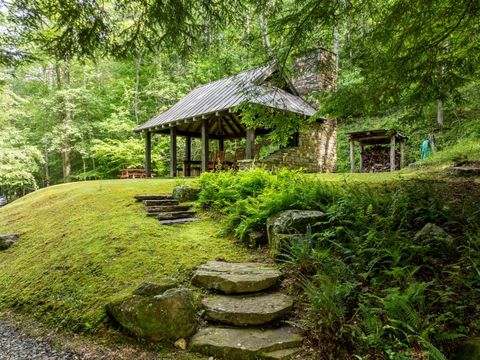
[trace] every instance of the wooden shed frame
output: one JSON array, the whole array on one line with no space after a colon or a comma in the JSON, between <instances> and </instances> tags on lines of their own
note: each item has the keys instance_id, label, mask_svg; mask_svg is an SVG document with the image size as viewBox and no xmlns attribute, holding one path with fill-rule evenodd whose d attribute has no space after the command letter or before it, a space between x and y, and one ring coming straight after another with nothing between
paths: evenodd
<instances>
[{"instance_id":1,"label":"wooden shed frame","mask_svg":"<svg viewBox=\"0 0 480 360\"><path fill-rule=\"evenodd\" d=\"M169 109L136 128L135 132L143 132L145 137L145 163L146 177L151 177L151 134L164 134L170 136L170 177L177 177L177 135L186 137L185 163L191 164L191 138L201 138L201 159L200 163L202 172L208 171L209 157L209 140L218 140L220 152L224 149L224 141L233 139L246 138L246 159L250 160L254 158L255 136L268 133L270 129L248 128L242 123L240 115L235 110L238 105L249 103L268 107L279 111L293 113L306 118L312 116L316 111L313 107L300 97L289 80L284 76L285 86L281 89L268 81L276 74L281 74L281 69L276 64L272 64L249 70L227 78L218 80L196 88ZM186 175L190 177L190 169L188 165Z\"/></svg>"},{"instance_id":2,"label":"wooden shed frame","mask_svg":"<svg viewBox=\"0 0 480 360\"><path fill-rule=\"evenodd\" d=\"M363 157L364 147L367 145L375 145L390 144L390 171L396 171L396 144L400 143L400 162L399 166L401 170L404 166L404 152L405 148L404 145L408 138L395 130L379 129L377 130L372 130L357 132L351 132L346 134L349 135L350 147L350 172L355 172L355 141L359 144L360 157L359 161L360 165L359 172L363 172Z\"/></svg>"}]
</instances>

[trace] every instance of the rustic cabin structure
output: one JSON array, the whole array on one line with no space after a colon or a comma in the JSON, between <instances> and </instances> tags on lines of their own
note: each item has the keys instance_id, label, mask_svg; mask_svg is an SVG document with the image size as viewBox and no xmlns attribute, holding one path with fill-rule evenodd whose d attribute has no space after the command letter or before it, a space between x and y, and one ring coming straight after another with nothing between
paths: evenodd
<instances>
[{"instance_id":1,"label":"rustic cabin structure","mask_svg":"<svg viewBox=\"0 0 480 360\"><path fill-rule=\"evenodd\" d=\"M240 116L235 110L237 106L247 103L268 107L280 112L289 112L307 119L317 111L300 96L292 82L284 76L276 65L266 65L198 87L166 111L139 126L135 131L145 133L146 176L151 177L151 134L166 134L170 136L170 174L173 178L178 175L177 136L185 136L185 155L183 171L185 176L197 175L191 171L198 165L201 172L212 170L218 161L225 165L240 167L237 158L235 164L227 164L222 157L224 153L225 140L239 139L244 138L247 143L243 152L238 152L243 156L242 169L259 156L255 143L256 136L269 133L269 129L248 129L242 122ZM302 167L312 172L321 171L332 171L336 163L336 140L336 127L334 122L329 123L327 133L322 129L326 119L319 119L312 127L312 131L297 136L292 144L294 151L280 150L271 160L263 158L263 165L296 168ZM192 138L201 138L201 159L192 159ZM209 150L209 143L212 139L218 142L219 153L211 154ZM326 143L326 147L313 148L318 142ZM302 90L306 83L304 74L302 78ZM328 151L334 152L335 156L330 156ZM324 141L326 136L328 141Z\"/></svg>"},{"instance_id":2,"label":"rustic cabin structure","mask_svg":"<svg viewBox=\"0 0 480 360\"><path fill-rule=\"evenodd\" d=\"M379 130L372 130L348 133L350 142L350 154L351 172L355 172L356 168L355 159L355 144L358 143L359 153L359 172L370 172L393 171L404 168L404 144L408 138L395 130L377 129ZM397 150L397 144L399 144L399 150ZM388 144L389 147L383 146Z\"/></svg>"}]
</instances>

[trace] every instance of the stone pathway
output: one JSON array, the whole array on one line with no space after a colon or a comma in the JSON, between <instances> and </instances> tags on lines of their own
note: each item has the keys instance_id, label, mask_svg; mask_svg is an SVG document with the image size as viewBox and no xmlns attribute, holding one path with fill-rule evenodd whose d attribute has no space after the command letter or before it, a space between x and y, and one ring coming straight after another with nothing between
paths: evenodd
<instances>
[{"instance_id":1,"label":"stone pathway","mask_svg":"<svg viewBox=\"0 0 480 360\"><path fill-rule=\"evenodd\" d=\"M195 221L200 220L194 217L195 211L191 210L191 206L185 205L180 205L178 200L176 200L171 194L141 194L134 197L138 201L143 201L146 212L148 216L156 217L160 222L161 224L170 225Z\"/></svg>"},{"instance_id":2,"label":"stone pathway","mask_svg":"<svg viewBox=\"0 0 480 360\"><path fill-rule=\"evenodd\" d=\"M0 319L0 360L74 360L81 359L81 357L75 354L56 350L48 343L40 341L28 336L8 322Z\"/></svg>"},{"instance_id":3,"label":"stone pathway","mask_svg":"<svg viewBox=\"0 0 480 360\"><path fill-rule=\"evenodd\" d=\"M278 292L264 292L276 285L281 275L279 271L272 267L264 264L250 263L230 263L215 261L211 261L199 267L192 279L195 285L211 291L221 291L222 295L217 294L209 295L202 300L206 319L213 324L198 331L190 341L190 350L219 358L235 360L266 359L289 359L300 351L302 337L295 332L294 328L280 324L281 320L291 311L293 304L293 298Z\"/></svg>"}]
</instances>

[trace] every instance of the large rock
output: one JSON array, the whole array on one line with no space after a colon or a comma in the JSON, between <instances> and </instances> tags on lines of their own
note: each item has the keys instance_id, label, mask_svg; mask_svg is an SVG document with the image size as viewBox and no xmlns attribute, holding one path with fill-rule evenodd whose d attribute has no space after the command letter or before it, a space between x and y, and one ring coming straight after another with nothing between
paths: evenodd
<instances>
[{"instance_id":1,"label":"large rock","mask_svg":"<svg viewBox=\"0 0 480 360\"><path fill-rule=\"evenodd\" d=\"M248 293L257 292L271 287L276 284L281 275L281 273L273 267L264 264L254 263L231 263L216 261L210 261L205 264L200 266L193 276L193 282L197 285L208 289L219 290L227 294L240 293Z\"/></svg>"},{"instance_id":2,"label":"large rock","mask_svg":"<svg viewBox=\"0 0 480 360\"><path fill-rule=\"evenodd\" d=\"M415 234L414 239L415 244L419 245L421 247L417 250L418 255L427 255L435 257L448 257L452 255L453 251L454 239L440 227L436 225L431 223L427 223L424 227Z\"/></svg>"},{"instance_id":3,"label":"large rock","mask_svg":"<svg viewBox=\"0 0 480 360\"><path fill-rule=\"evenodd\" d=\"M132 295L122 299L114 301L107 305L107 311L122 327L135 336L139 338L144 338L152 341L171 340L188 337L194 333L197 325L196 317L192 294L190 290L181 288L170 289L159 295L152 296Z\"/></svg>"},{"instance_id":4,"label":"large rock","mask_svg":"<svg viewBox=\"0 0 480 360\"><path fill-rule=\"evenodd\" d=\"M10 234L0 235L0 252L1 250L5 250L7 249L14 244L15 244L18 239L20 235L21 234L16 233L14 234Z\"/></svg>"},{"instance_id":5,"label":"large rock","mask_svg":"<svg viewBox=\"0 0 480 360\"><path fill-rule=\"evenodd\" d=\"M205 307L207 319L227 324L238 325L242 326L247 325L259 325L267 323L280 318L291 311L293 303L292 298L281 293L242 296L210 296L202 300L203 307Z\"/></svg>"},{"instance_id":6,"label":"large rock","mask_svg":"<svg viewBox=\"0 0 480 360\"><path fill-rule=\"evenodd\" d=\"M283 327L275 329L264 330L256 328L232 328L210 327L201 330L193 336L190 342L190 350L204 354L230 360L248 360L261 358L263 354L272 352L278 350L294 348L298 347L302 342L302 338L289 327Z\"/></svg>"},{"instance_id":7,"label":"large rock","mask_svg":"<svg viewBox=\"0 0 480 360\"><path fill-rule=\"evenodd\" d=\"M196 201L198 198L200 192L200 188L192 187L188 185L180 185L173 188L173 197L180 202L187 202Z\"/></svg>"},{"instance_id":8,"label":"large rock","mask_svg":"<svg viewBox=\"0 0 480 360\"><path fill-rule=\"evenodd\" d=\"M139 286L133 293L134 295L147 296L154 296L159 295L163 293L167 290L174 288L178 286L178 280L168 277L166 277L159 280L154 283L149 281L145 281L139 285Z\"/></svg>"},{"instance_id":9,"label":"large rock","mask_svg":"<svg viewBox=\"0 0 480 360\"><path fill-rule=\"evenodd\" d=\"M271 216L267 220L267 233L271 256L275 258L288 247L292 241L303 241L304 237L303 235L307 233L309 228L315 229L318 223L326 220L326 216L322 211L306 210L286 210Z\"/></svg>"},{"instance_id":10,"label":"large rock","mask_svg":"<svg viewBox=\"0 0 480 360\"><path fill-rule=\"evenodd\" d=\"M466 340L458 347L455 355L454 360L480 360L480 337L475 338L471 338Z\"/></svg>"}]
</instances>

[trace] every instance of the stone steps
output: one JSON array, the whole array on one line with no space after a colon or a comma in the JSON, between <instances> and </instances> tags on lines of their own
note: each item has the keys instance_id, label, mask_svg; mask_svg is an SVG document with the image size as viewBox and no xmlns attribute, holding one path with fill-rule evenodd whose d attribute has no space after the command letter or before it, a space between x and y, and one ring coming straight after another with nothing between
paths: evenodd
<instances>
[{"instance_id":1,"label":"stone steps","mask_svg":"<svg viewBox=\"0 0 480 360\"><path fill-rule=\"evenodd\" d=\"M179 205L179 203L177 200L171 199L162 199L158 200L145 200L144 203L145 207L160 206L166 206Z\"/></svg>"},{"instance_id":2,"label":"stone steps","mask_svg":"<svg viewBox=\"0 0 480 360\"><path fill-rule=\"evenodd\" d=\"M219 295L213 296L209 296L202 300L202 304L205 309L206 319L226 324L242 326L251 325L263 325L283 317L291 311L293 304L293 299L290 297L281 293L273 293L269 294L265 294L241 296L225 296Z\"/></svg>"},{"instance_id":3,"label":"stone steps","mask_svg":"<svg viewBox=\"0 0 480 360\"><path fill-rule=\"evenodd\" d=\"M249 293L258 292L269 288L275 285L282 274L273 267L264 264L254 263L231 263L216 261L210 261L205 264L200 266L193 276L193 283L204 288L214 290L218 290L227 294L244 293Z\"/></svg>"},{"instance_id":4,"label":"stone steps","mask_svg":"<svg viewBox=\"0 0 480 360\"><path fill-rule=\"evenodd\" d=\"M185 218L181 219L165 220L160 220L160 223L163 225L170 225L181 224L198 221L201 220L198 218Z\"/></svg>"},{"instance_id":5,"label":"stone steps","mask_svg":"<svg viewBox=\"0 0 480 360\"><path fill-rule=\"evenodd\" d=\"M278 321L292 310L293 302L292 298L279 292L265 293L260 292L271 288L277 284L281 274L278 270L269 265L257 263L231 263L216 261L211 261L199 267L193 276L193 283L203 288L224 293L206 296L202 301L207 321L223 324L206 327L198 331L190 340L190 350L221 359L239 360L262 359L290 359L301 350L302 337L296 333L294 328L287 326L278 326Z\"/></svg>"},{"instance_id":6,"label":"stone steps","mask_svg":"<svg viewBox=\"0 0 480 360\"><path fill-rule=\"evenodd\" d=\"M180 205L178 200L173 197L173 195L165 194L141 194L134 197L139 201L143 201L145 210L148 216L157 218L162 225L173 225L197 221L198 219L194 217L195 211L191 210L191 206L185 205Z\"/></svg>"},{"instance_id":7,"label":"stone steps","mask_svg":"<svg viewBox=\"0 0 480 360\"><path fill-rule=\"evenodd\" d=\"M200 330L190 339L190 350L225 359L240 360L260 359L270 356L267 354L281 350L297 348L302 344L302 337L295 333L293 328L287 326L274 329L242 328L208 327Z\"/></svg>"},{"instance_id":8,"label":"stone steps","mask_svg":"<svg viewBox=\"0 0 480 360\"><path fill-rule=\"evenodd\" d=\"M164 200L173 199L173 196L170 194L139 194L134 197L137 201L154 200Z\"/></svg>"},{"instance_id":9,"label":"stone steps","mask_svg":"<svg viewBox=\"0 0 480 360\"><path fill-rule=\"evenodd\" d=\"M189 210L187 211L181 211L165 212L157 213L156 218L159 220L173 220L178 219L189 218L193 217L196 213L197 212Z\"/></svg>"}]
</instances>

